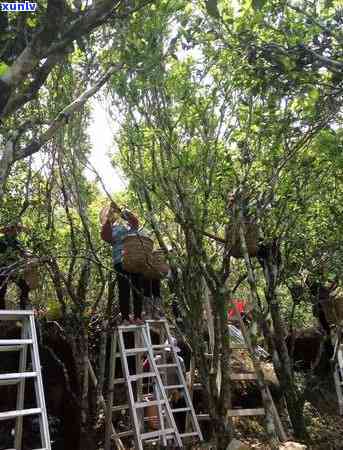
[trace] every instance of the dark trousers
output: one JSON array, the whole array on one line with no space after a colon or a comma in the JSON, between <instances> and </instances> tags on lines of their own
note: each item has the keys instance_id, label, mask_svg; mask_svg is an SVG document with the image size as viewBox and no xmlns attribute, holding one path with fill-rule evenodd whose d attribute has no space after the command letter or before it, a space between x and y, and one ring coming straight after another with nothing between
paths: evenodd
<instances>
[{"instance_id":1,"label":"dark trousers","mask_svg":"<svg viewBox=\"0 0 343 450\"><path fill-rule=\"evenodd\" d=\"M160 280L152 280L143 278L143 288L144 296L147 297L151 298L153 297L157 298L161 298L161 285Z\"/></svg>"},{"instance_id":2,"label":"dark trousers","mask_svg":"<svg viewBox=\"0 0 343 450\"><path fill-rule=\"evenodd\" d=\"M117 279L119 294L119 303L120 311L124 320L129 319L130 309L130 296L131 290L133 295L133 302L134 314L135 318L141 318L143 301L143 278L141 274L130 273L123 270L122 264L121 263L114 266L117 275Z\"/></svg>"},{"instance_id":3,"label":"dark trousers","mask_svg":"<svg viewBox=\"0 0 343 450\"><path fill-rule=\"evenodd\" d=\"M30 289L26 281L22 278L12 278L4 274L0 274L0 309L6 309L5 299L8 285L10 282L14 282L20 290L20 308L24 310L29 302L29 293Z\"/></svg>"}]
</instances>

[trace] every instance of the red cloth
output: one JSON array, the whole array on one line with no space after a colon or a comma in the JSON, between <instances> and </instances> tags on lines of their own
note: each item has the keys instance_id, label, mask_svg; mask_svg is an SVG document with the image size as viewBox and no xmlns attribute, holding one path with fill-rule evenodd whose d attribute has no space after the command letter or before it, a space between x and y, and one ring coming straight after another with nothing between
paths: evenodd
<instances>
[{"instance_id":1,"label":"red cloth","mask_svg":"<svg viewBox=\"0 0 343 450\"><path fill-rule=\"evenodd\" d=\"M233 303L236 307L236 309L233 308L228 309L228 319L232 319L236 314L236 310L242 315L245 311L247 305L247 301L243 299L231 299L231 303Z\"/></svg>"}]
</instances>

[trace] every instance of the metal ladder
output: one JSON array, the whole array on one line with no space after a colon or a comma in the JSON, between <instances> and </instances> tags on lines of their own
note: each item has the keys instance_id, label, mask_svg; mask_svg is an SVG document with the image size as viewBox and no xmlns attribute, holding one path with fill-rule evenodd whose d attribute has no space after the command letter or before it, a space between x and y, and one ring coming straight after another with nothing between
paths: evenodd
<instances>
[{"instance_id":1,"label":"metal ladder","mask_svg":"<svg viewBox=\"0 0 343 450\"><path fill-rule=\"evenodd\" d=\"M176 425L170 405L154 357L155 346L151 345L146 324L140 325L118 326L112 336L111 345L109 383L106 417L105 440L105 450L111 450L111 439L115 439L118 449L122 438L133 436L136 450L143 450L144 444L158 441L166 448L175 447L182 448L182 441ZM112 419L113 412L129 409L130 413L133 429L112 435L113 426ZM160 429L152 432L144 432L144 409L150 406L157 406ZM127 356L136 356L136 368L140 369L139 360L145 354L149 363L149 372L130 374ZM156 400L148 401L143 401L140 383L145 379L153 379ZM128 404L113 406L114 386L119 384L125 384L127 392ZM124 334L134 333L135 346L131 348L126 348ZM116 360L120 356L123 378L115 378ZM135 390L132 383L136 383Z\"/></svg>"},{"instance_id":2,"label":"metal ladder","mask_svg":"<svg viewBox=\"0 0 343 450\"><path fill-rule=\"evenodd\" d=\"M331 331L331 341L334 348L334 353L331 360L333 364L333 374L337 396L340 415L343 415L343 389L342 391L343 383L343 356L342 331L340 327L336 328L335 332Z\"/></svg>"},{"instance_id":3,"label":"metal ladder","mask_svg":"<svg viewBox=\"0 0 343 450\"><path fill-rule=\"evenodd\" d=\"M193 405L192 401L178 355L172 341L172 337L169 325L166 319L162 319L160 320L147 320L146 325L149 338L149 342L153 350L162 353L161 363L156 364L162 378L165 390L180 390L186 406L181 408L171 409L174 414L185 412L186 414L186 423L188 422L190 430L189 432L179 433L184 445L191 438L198 441L203 441L203 437ZM178 381L176 385L168 385L168 372L172 371L174 376ZM151 331L156 331L159 336L159 344L155 345L152 344ZM166 354L167 350L173 362L168 362Z\"/></svg>"},{"instance_id":4,"label":"metal ladder","mask_svg":"<svg viewBox=\"0 0 343 450\"><path fill-rule=\"evenodd\" d=\"M42 447L38 450L51 450L51 446L48 423L40 364L38 344L33 311L23 310L0 310L0 321L18 321L22 323L21 335L21 339L0 339L0 352L19 352L19 373L0 373L0 386L4 386L17 385L17 395L16 410L4 412L0 412L0 420L15 420L14 450L21 450L23 445L23 418L27 416L38 416L39 418L41 443ZM27 379L33 379L37 408L24 409L25 385ZM28 348L30 348L32 369L29 370L27 366L28 360Z\"/></svg>"}]
</instances>

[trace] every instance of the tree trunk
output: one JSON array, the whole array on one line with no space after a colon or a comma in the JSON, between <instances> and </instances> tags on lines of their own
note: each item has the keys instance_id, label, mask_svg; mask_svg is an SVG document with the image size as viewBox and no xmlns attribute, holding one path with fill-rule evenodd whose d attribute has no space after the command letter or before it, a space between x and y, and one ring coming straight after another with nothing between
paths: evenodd
<instances>
[{"instance_id":1,"label":"tree trunk","mask_svg":"<svg viewBox=\"0 0 343 450\"><path fill-rule=\"evenodd\" d=\"M306 436L306 426L304 421L303 406L304 406L303 397L297 388L293 376L292 363L286 343L286 335L285 326L281 315L279 301L277 294L277 289L281 263L281 257L278 242L274 241L259 247L259 261L263 269L266 283L266 299L269 306L274 329L274 334L273 339L279 362L275 367L280 383L281 388L285 396L288 411L295 435L300 438Z\"/></svg>"}]
</instances>

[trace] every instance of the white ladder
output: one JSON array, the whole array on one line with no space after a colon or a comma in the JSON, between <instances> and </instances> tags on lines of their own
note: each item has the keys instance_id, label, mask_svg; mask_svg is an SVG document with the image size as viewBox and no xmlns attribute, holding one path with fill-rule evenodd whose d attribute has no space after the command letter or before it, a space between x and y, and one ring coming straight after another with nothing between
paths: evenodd
<instances>
[{"instance_id":1,"label":"white ladder","mask_svg":"<svg viewBox=\"0 0 343 450\"><path fill-rule=\"evenodd\" d=\"M173 415L154 357L154 351L153 346L151 346L146 324L140 325L118 326L112 336L110 362L109 397L108 395L105 437L105 450L111 450L111 438L114 438L118 447L119 440L130 436L134 436L135 446L136 450L143 450L145 443L150 443L154 441L159 441L164 447L169 448L173 447L182 448L182 441L177 429ZM124 410L129 409L133 426L133 430L126 431L112 435L112 415L114 411ZM143 428L144 426L144 409L150 406L155 406L158 410L160 429L150 432L145 432ZM145 354L150 366L149 372L144 372L133 374L129 374L128 356L136 356L136 370L138 367L138 360ZM154 384L156 400L150 401L142 401L139 383L145 378L153 380ZM116 406L113 406L113 402L114 386L124 382L127 390L128 404ZM126 348L125 343L124 334L133 333L135 338L135 346L132 348ZM120 356L123 375L123 378L115 379L116 359ZM136 389L133 388L132 382L136 382Z\"/></svg>"},{"instance_id":2,"label":"white ladder","mask_svg":"<svg viewBox=\"0 0 343 450\"><path fill-rule=\"evenodd\" d=\"M15 419L14 450L21 450L23 445L23 418L27 416L38 416L39 418L41 443L42 447L38 450L51 450L51 446L45 402L40 363L38 344L35 325L34 312L26 310L0 310L0 321L16 321L21 322L22 326L20 339L4 339L0 338L0 361L1 359L1 352L19 352L19 373L0 373L0 386L4 386L17 385L17 397L16 410L4 412L0 412L0 420L10 420ZM25 384L27 379L33 379L36 399L36 408L24 409ZM32 369L28 370L27 364L28 356L28 348L30 348Z\"/></svg>"},{"instance_id":3,"label":"white ladder","mask_svg":"<svg viewBox=\"0 0 343 450\"><path fill-rule=\"evenodd\" d=\"M334 349L334 353L331 360L333 364L333 374L337 396L340 415L343 415L343 393L342 389L343 385L343 348L341 332L342 334L341 327L337 327L335 333L331 332L331 341L333 345Z\"/></svg>"},{"instance_id":4,"label":"white ladder","mask_svg":"<svg viewBox=\"0 0 343 450\"><path fill-rule=\"evenodd\" d=\"M198 441L203 441L203 437L193 405L191 397L181 365L179 357L173 344L169 325L166 319L161 319L159 320L147 320L146 323L150 344L153 350L162 353L161 363L155 365L161 373L162 380L165 379L164 385L164 389L168 391L173 390L179 390L185 403L185 407L172 409L173 414L182 413L186 413L186 421L190 426L191 430L188 432L182 432L178 430L184 445L189 444L189 438ZM155 345L152 344L151 331L155 331L159 336L159 344ZM178 380L176 385L168 385L168 371L172 376L172 377ZM167 361L167 351L170 356L172 361Z\"/></svg>"}]
</instances>

